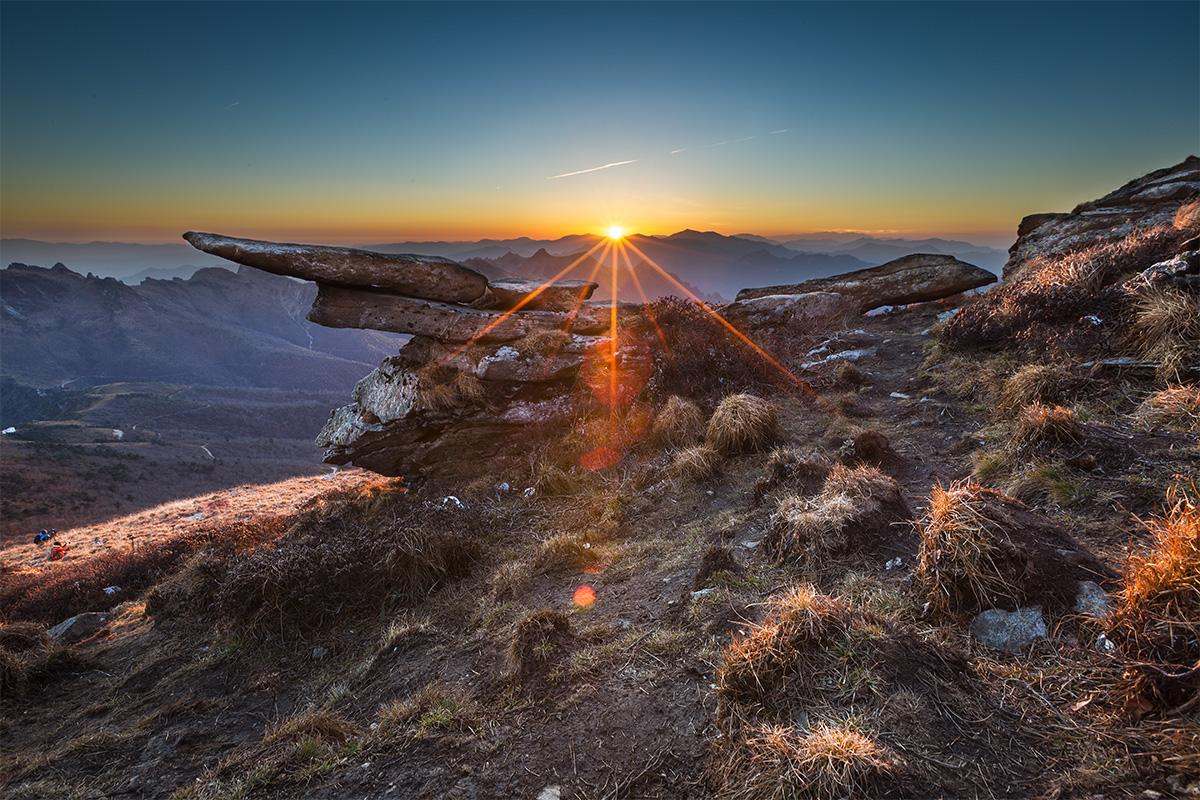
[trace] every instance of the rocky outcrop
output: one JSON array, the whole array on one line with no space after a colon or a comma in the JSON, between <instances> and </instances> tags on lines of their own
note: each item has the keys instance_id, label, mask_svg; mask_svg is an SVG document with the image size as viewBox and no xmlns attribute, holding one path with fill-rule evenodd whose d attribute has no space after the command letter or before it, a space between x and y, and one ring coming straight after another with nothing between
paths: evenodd
<instances>
[{"instance_id":1,"label":"rocky outcrop","mask_svg":"<svg viewBox=\"0 0 1200 800\"><path fill-rule=\"evenodd\" d=\"M914 254L890 261L880 266L807 281L796 284L744 289L738 293L736 300L740 302L772 295L798 295L817 292L836 293L855 303L859 311L864 312L876 307L937 300L996 282L996 276L990 272L947 255L933 254Z\"/></svg>"},{"instance_id":2,"label":"rocky outcrop","mask_svg":"<svg viewBox=\"0 0 1200 800\"><path fill-rule=\"evenodd\" d=\"M1037 257L1053 257L1086 247L1121 239L1138 230L1173 224L1180 207L1200 197L1200 158L1190 156L1178 164L1152 172L1130 182L1099 199L1081 204L1069 213L1041 213L1024 217L1018 228L1018 238L1009 250L1010 256L1003 269L1004 279L1014 278L1030 260Z\"/></svg>"},{"instance_id":3,"label":"rocky outcrop","mask_svg":"<svg viewBox=\"0 0 1200 800\"><path fill-rule=\"evenodd\" d=\"M587 302L598 285L574 279L547 284L511 279L494 280L447 259L418 256L395 256L345 248L272 243L188 232L184 238L201 249L250 266L316 282L319 289L307 318L324 326L397 332L414 335L397 355L388 358L355 386L351 404L335 409L317 439L329 463L358 465L386 475L410 474L432 465L442 472L476 470L479 460L501 457L508 451L523 459L525 450L511 447L513 433L527 434L528 426L563 420L591 395L574 391L577 376L591 364L602 370L645 372L650 357L638 333L642 326L641 307L624 304L615 307ZM614 353L609 335L615 312L620 337Z\"/></svg>"}]
</instances>

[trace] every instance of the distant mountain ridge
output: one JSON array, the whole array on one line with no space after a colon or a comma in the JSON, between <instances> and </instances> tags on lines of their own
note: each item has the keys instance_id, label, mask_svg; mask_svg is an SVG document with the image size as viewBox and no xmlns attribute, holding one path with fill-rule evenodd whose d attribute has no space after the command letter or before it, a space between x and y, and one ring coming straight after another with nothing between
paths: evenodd
<instances>
[{"instance_id":1,"label":"distant mountain ridge","mask_svg":"<svg viewBox=\"0 0 1200 800\"><path fill-rule=\"evenodd\" d=\"M913 253L938 253L950 255L998 273L1008 255L1004 251L961 241L937 238L915 240L866 236L856 233L820 233L773 239L753 234L726 235L711 231L685 229L669 235L630 235L629 240L667 271L703 295L732 298L741 288L800 281L876 265ZM229 263L181 244L148 245L102 242L83 244L42 242L26 239L0 239L0 263L70 263L78 270L135 284L146 277L183 275L204 267L230 267ZM364 249L388 253L415 253L445 257L482 266L482 262L516 258L544 260L548 257L578 256L601 240L594 234L574 234L552 239L515 238L468 241L413 241L360 245ZM587 277L576 270L570 277Z\"/></svg>"},{"instance_id":2,"label":"distant mountain ridge","mask_svg":"<svg viewBox=\"0 0 1200 800\"><path fill-rule=\"evenodd\" d=\"M0 337L3 341L2 375L30 385L50 386L68 383L74 388L89 384L122 381L151 381L231 387L309 389L349 388L381 359L398 351L402 337L373 331L326 329L304 318L315 295L315 286L243 267L236 271L219 268L202 268L189 279L148 280L131 287L113 278L85 277L61 264L48 269L15 263L0 271Z\"/></svg>"}]
</instances>

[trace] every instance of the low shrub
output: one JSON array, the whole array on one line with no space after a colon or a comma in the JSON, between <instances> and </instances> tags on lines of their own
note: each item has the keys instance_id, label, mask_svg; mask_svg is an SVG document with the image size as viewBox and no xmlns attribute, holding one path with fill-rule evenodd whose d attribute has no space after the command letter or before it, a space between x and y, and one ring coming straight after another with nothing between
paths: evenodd
<instances>
[{"instance_id":1,"label":"low shrub","mask_svg":"<svg viewBox=\"0 0 1200 800\"><path fill-rule=\"evenodd\" d=\"M688 481L697 481L711 478L718 472L722 459L721 453L705 444L678 451L673 458L670 468L671 476L677 479Z\"/></svg>"}]
</instances>

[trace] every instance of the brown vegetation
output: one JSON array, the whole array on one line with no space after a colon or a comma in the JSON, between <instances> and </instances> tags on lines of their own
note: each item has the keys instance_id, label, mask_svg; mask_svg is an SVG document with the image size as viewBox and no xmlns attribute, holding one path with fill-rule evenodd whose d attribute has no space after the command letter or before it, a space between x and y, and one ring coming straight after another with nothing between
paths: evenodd
<instances>
[{"instance_id":1,"label":"brown vegetation","mask_svg":"<svg viewBox=\"0 0 1200 800\"><path fill-rule=\"evenodd\" d=\"M764 542L777 559L803 559L808 565L818 565L827 557L852 551L869 552L895 536L892 525L908 517L908 510L895 480L871 466L848 467L838 464L830 472L819 494L811 498L791 494L781 498L772 519L772 528Z\"/></svg>"},{"instance_id":2,"label":"brown vegetation","mask_svg":"<svg viewBox=\"0 0 1200 800\"><path fill-rule=\"evenodd\" d=\"M1112 634L1128 658L1135 660L1128 675L1133 692L1156 706L1168 708L1200 698L1200 509L1196 498L1179 489L1168 493L1169 506L1165 514L1150 519L1146 524L1151 537L1149 547L1132 552L1125 567L1119 601L1112 618Z\"/></svg>"},{"instance_id":3,"label":"brown vegetation","mask_svg":"<svg viewBox=\"0 0 1200 800\"><path fill-rule=\"evenodd\" d=\"M652 430L654 441L672 447L684 447L696 444L704 437L705 423L703 412L695 402L672 394L667 400L655 418Z\"/></svg>"},{"instance_id":4,"label":"brown vegetation","mask_svg":"<svg viewBox=\"0 0 1200 800\"><path fill-rule=\"evenodd\" d=\"M725 397L717 407L709 421L706 434L706 441L709 446L723 453L733 454L764 449L778 437L779 429L775 407L770 402L749 394L738 394Z\"/></svg>"},{"instance_id":5,"label":"brown vegetation","mask_svg":"<svg viewBox=\"0 0 1200 800\"><path fill-rule=\"evenodd\" d=\"M1061 607L1073 600L1078 580L1102 578L1105 571L1059 528L1025 508L1018 500L970 482L954 482L948 487L937 486L931 491L929 508L919 524L920 541L915 579L924 591L931 610L943 614L971 614L990 608L1014 609L1033 602Z\"/></svg>"},{"instance_id":6,"label":"brown vegetation","mask_svg":"<svg viewBox=\"0 0 1200 800\"><path fill-rule=\"evenodd\" d=\"M1030 453L1041 450L1050 450L1067 445L1080 443L1083 439L1083 428L1076 418L1072 410L1062 406L1045 406L1037 401L1022 409L1017 418L1010 442L1010 446L1016 453Z\"/></svg>"},{"instance_id":7,"label":"brown vegetation","mask_svg":"<svg viewBox=\"0 0 1200 800\"><path fill-rule=\"evenodd\" d=\"M1139 294L1135 304L1133 322L1131 328L1131 339L1135 350L1143 358L1160 364L1159 373L1169 380L1178 380L1184 368L1200 366L1200 296L1173 289L1158 289Z\"/></svg>"},{"instance_id":8,"label":"brown vegetation","mask_svg":"<svg viewBox=\"0 0 1200 800\"><path fill-rule=\"evenodd\" d=\"M0 707L13 698L23 693L31 687L51 679L59 673L78 670L87 666L87 662L72 647L64 647L50 637L43 626L29 622L0 623Z\"/></svg>"},{"instance_id":9,"label":"brown vegetation","mask_svg":"<svg viewBox=\"0 0 1200 800\"><path fill-rule=\"evenodd\" d=\"M523 680L544 668L571 635L569 619L562 612L551 609L542 609L526 614L517 624L509 650L510 664L515 675Z\"/></svg>"},{"instance_id":10,"label":"brown vegetation","mask_svg":"<svg viewBox=\"0 0 1200 800\"><path fill-rule=\"evenodd\" d=\"M1200 434L1200 386L1186 385L1176 385L1153 393L1146 397L1134 414L1135 419L1149 431L1160 427L1174 428Z\"/></svg>"},{"instance_id":11,"label":"brown vegetation","mask_svg":"<svg viewBox=\"0 0 1200 800\"><path fill-rule=\"evenodd\" d=\"M721 454L716 450L706 445L699 445L678 451L673 458L670 469L671 474L675 479L696 481L711 478L718 472L722 459Z\"/></svg>"}]
</instances>

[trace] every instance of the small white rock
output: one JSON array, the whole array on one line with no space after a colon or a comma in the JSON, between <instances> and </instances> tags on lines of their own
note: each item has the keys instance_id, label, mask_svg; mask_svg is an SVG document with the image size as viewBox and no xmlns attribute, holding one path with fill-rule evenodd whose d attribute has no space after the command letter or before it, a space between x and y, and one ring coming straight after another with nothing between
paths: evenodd
<instances>
[{"instance_id":1,"label":"small white rock","mask_svg":"<svg viewBox=\"0 0 1200 800\"><path fill-rule=\"evenodd\" d=\"M557 785L550 785L543 788L537 796L536 800L561 800L561 786Z\"/></svg>"},{"instance_id":2,"label":"small white rock","mask_svg":"<svg viewBox=\"0 0 1200 800\"><path fill-rule=\"evenodd\" d=\"M889 396L896 399L911 399L910 395L904 393L892 391Z\"/></svg>"},{"instance_id":3,"label":"small white rock","mask_svg":"<svg viewBox=\"0 0 1200 800\"><path fill-rule=\"evenodd\" d=\"M902 566L903 562L901 557L898 556L890 560L885 563L885 570L892 570L898 568Z\"/></svg>"}]
</instances>

